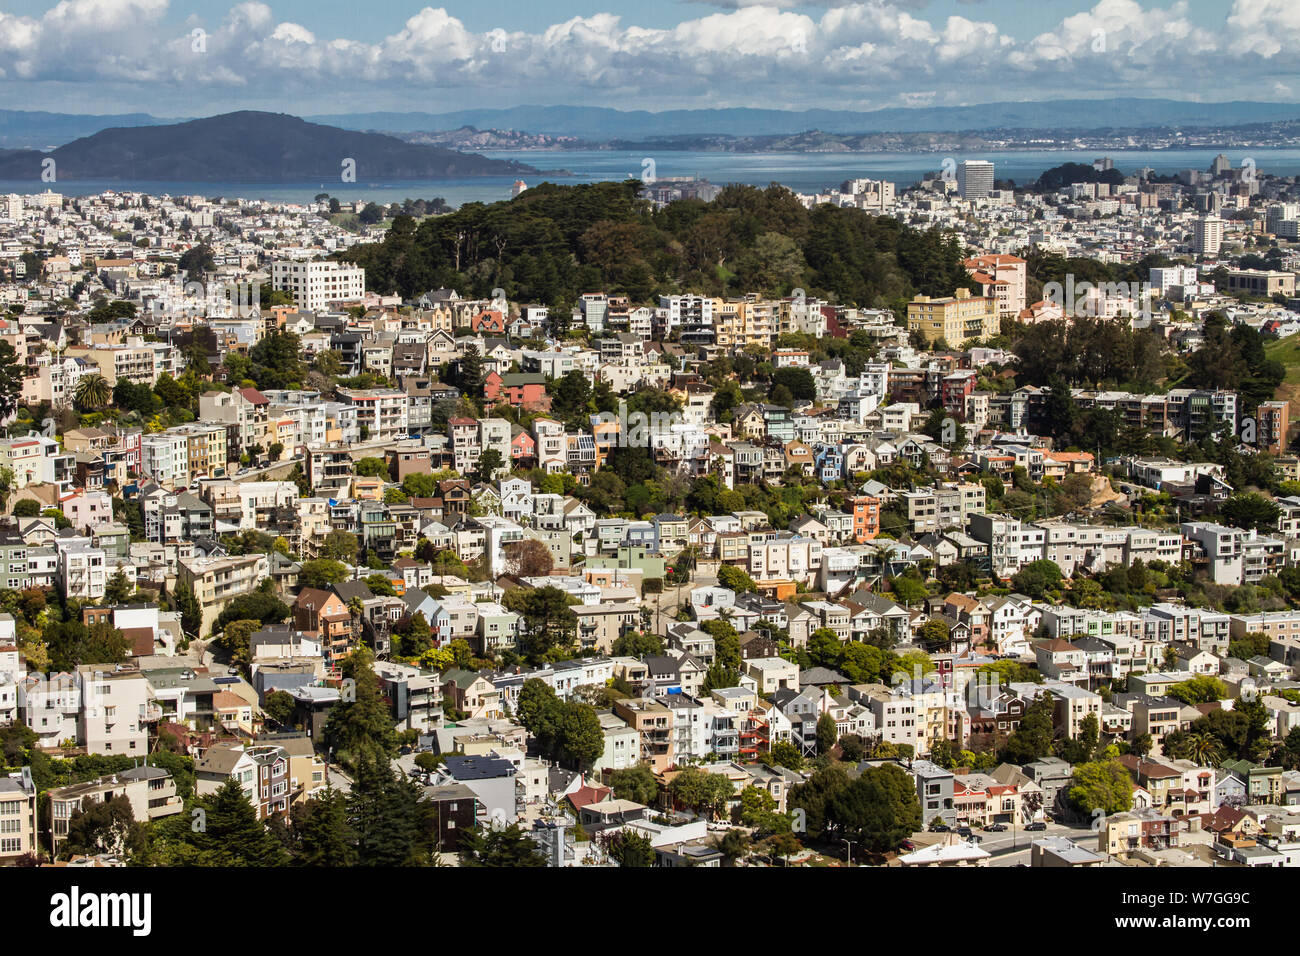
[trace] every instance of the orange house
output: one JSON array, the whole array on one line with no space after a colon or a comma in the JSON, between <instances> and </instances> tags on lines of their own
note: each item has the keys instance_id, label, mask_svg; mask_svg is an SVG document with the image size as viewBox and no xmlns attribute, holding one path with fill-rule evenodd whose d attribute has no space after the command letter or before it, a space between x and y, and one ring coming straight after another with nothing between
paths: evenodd
<instances>
[{"instance_id":1,"label":"orange house","mask_svg":"<svg viewBox=\"0 0 1300 956\"><path fill-rule=\"evenodd\" d=\"M493 333L501 335L505 335L505 317L499 310L487 309L474 316L471 320L471 330L476 333Z\"/></svg>"},{"instance_id":2,"label":"orange house","mask_svg":"<svg viewBox=\"0 0 1300 956\"><path fill-rule=\"evenodd\" d=\"M851 499L853 522L853 537L857 543L873 540L880 532L880 500L873 496L858 496Z\"/></svg>"},{"instance_id":3,"label":"orange house","mask_svg":"<svg viewBox=\"0 0 1300 956\"><path fill-rule=\"evenodd\" d=\"M353 634L351 614L345 602L334 592L311 588L303 588L293 605L295 628L304 632L318 632L324 649L328 666L331 672L335 671L344 657L349 653Z\"/></svg>"}]
</instances>

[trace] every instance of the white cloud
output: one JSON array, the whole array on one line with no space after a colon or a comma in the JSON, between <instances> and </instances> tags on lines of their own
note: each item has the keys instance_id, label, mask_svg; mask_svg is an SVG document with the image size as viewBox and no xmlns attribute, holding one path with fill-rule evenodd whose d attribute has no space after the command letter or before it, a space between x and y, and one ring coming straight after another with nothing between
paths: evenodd
<instances>
[{"instance_id":1,"label":"white cloud","mask_svg":"<svg viewBox=\"0 0 1300 956\"><path fill-rule=\"evenodd\" d=\"M103 84L147 104L157 84L187 84L199 100L230 108L255 95L263 99L370 97L371 105L389 106L434 90L514 102L585 102L655 109L708 98L709 105L874 106L900 102L968 102L1097 94L1158 95L1204 90L1219 98L1267 90L1280 97L1289 96L1288 55L1300 42L1300 4L1292 0L1237 0L1221 25L1193 19L1184 0L1162 7L1136 0L1099 0L1026 42L1012 37L1006 11L970 5L966 16L929 14L924 0L820 0L791 9L795 0L716 0L713 11L662 27L647 27L610 13L574 17L533 32L504 29L477 33L443 8L424 7L378 43L323 36L309 23L278 21L272 7L260 2L237 3L215 25L191 20L182 27L167 24L168 0L64 0L39 17L0 14L0 75L7 83L80 83L94 96ZM207 31L198 51L190 33L198 25Z\"/></svg>"}]
</instances>

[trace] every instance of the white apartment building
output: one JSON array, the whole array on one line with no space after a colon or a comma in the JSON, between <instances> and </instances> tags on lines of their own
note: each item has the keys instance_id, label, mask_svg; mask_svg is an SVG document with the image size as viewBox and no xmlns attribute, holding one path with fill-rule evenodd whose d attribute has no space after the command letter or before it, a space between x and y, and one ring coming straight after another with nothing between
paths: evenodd
<instances>
[{"instance_id":1,"label":"white apartment building","mask_svg":"<svg viewBox=\"0 0 1300 956\"><path fill-rule=\"evenodd\" d=\"M361 300L365 293L365 272L363 268L331 261L297 262L282 261L273 263L271 269L272 287L278 290L291 292L299 309L312 311L325 309L330 303Z\"/></svg>"},{"instance_id":2,"label":"white apartment building","mask_svg":"<svg viewBox=\"0 0 1300 956\"><path fill-rule=\"evenodd\" d=\"M77 670L82 689L82 707L78 715L78 742L91 754L128 755L148 753L147 713L149 705L149 688L145 678L137 669L104 669L106 665L84 665Z\"/></svg>"},{"instance_id":3,"label":"white apartment building","mask_svg":"<svg viewBox=\"0 0 1300 956\"><path fill-rule=\"evenodd\" d=\"M341 403L356 408L358 429L366 429L366 441L383 441L404 438L409 434L409 400L405 392L385 388L362 390L340 388L336 391Z\"/></svg>"},{"instance_id":4,"label":"white apartment building","mask_svg":"<svg viewBox=\"0 0 1300 956\"><path fill-rule=\"evenodd\" d=\"M1207 522L1186 522L1179 525L1183 536L1199 544L1205 553L1211 578L1215 583L1237 585L1243 584L1244 561L1243 563L1245 531Z\"/></svg>"},{"instance_id":5,"label":"white apartment building","mask_svg":"<svg viewBox=\"0 0 1300 956\"><path fill-rule=\"evenodd\" d=\"M749 573L756 580L776 580L787 579L810 584L820 569L822 562L822 543L814 538L807 538L787 533L776 533L769 537L757 534L751 537L749 552Z\"/></svg>"},{"instance_id":6,"label":"white apartment building","mask_svg":"<svg viewBox=\"0 0 1300 956\"><path fill-rule=\"evenodd\" d=\"M1224 220L1214 216L1207 216L1197 219L1193 226L1192 243L1192 250L1195 254L1207 256L1217 256L1220 251L1224 236Z\"/></svg>"},{"instance_id":7,"label":"white apartment building","mask_svg":"<svg viewBox=\"0 0 1300 956\"><path fill-rule=\"evenodd\" d=\"M78 544L60 548L57 577L65 597L85 601L99 601L104 597L108 574L104 549Z\"/></svg>"},{"instance_id":8,"label":"white apartment building","mask_svg":"<svg viewBox=\"0 0 1300 956\"><path fill-rule=\"evenodd\" d=\"M189 443L186 435L174 432L162 432L143 436L141 440L142 474L169 488L182 487L188 484L190 479L189 464Z\"/></svg>"}]
</instances>

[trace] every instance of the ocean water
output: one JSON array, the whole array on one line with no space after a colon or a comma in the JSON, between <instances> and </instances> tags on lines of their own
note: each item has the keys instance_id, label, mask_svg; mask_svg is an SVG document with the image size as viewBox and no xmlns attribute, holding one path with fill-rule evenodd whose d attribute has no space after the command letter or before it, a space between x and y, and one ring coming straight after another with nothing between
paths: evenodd
<instances>
[{"instance_id":1,"label":"ocean water","mask_svg":"<svg viewBox=\"0 0 1300 956\"><path fill-rule=\"evenodd\" d=\"M1147 166L1164 175L1190 168L1207 169L1214 157L1223 151L1236 167L1251 159L1259 173L1289 176L1300 175L1300 148L1264 149L1074 150L1022 150L946 155L938 153L741 153L706 151L485 151L483 155L523 162L548 172L523 177L529 187L543 181L571 184L652 176L659 178L693 176L718 184L739 183L764 186L776 181L800 192L818 191L852 178L886 179L902 188L921 180L927 172L940 172L945 160L986 159L995 163L995 177L1023 184L1034 181L1043 171L1067 162L1089 163L1103 154L1111 157L1116 168L1127 173ZM110 189L140 191L155 195L193 195L303 202L324 191L341 200L363 199L387 204L405 199L441 197L453 205L509 199L515 176L370 183L237 183L82 180L51 183L0 180L0 193L35 193L50 189L71 196L94 194Z\"/></svg>"}]
</instances>

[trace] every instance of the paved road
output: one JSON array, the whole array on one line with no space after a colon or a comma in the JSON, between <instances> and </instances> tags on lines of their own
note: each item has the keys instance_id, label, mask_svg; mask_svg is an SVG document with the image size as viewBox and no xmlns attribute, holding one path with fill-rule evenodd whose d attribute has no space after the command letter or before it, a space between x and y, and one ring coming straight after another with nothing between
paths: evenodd
<instances>
[{"instance_id":1,"label":"paved road","mask_svg":"<svg viewBox=\"0 0 1300 956\"><path fill-rule=\"evenodd\" d=\"M1003 832L989 832L977 829L973 831L980 839L978 845L996 858L1015 855L1017 860L1021 854L1027 854L1033 841L1047 837L1064 837L1087 846L1094 844L1097 837L1086 827L1071 827L1056 823L1049 823L1047 831L1026 831L1021 827ZM918 848L936 843L948 835L926 831L911 837Z\"/></svg>"}]
</instances>

